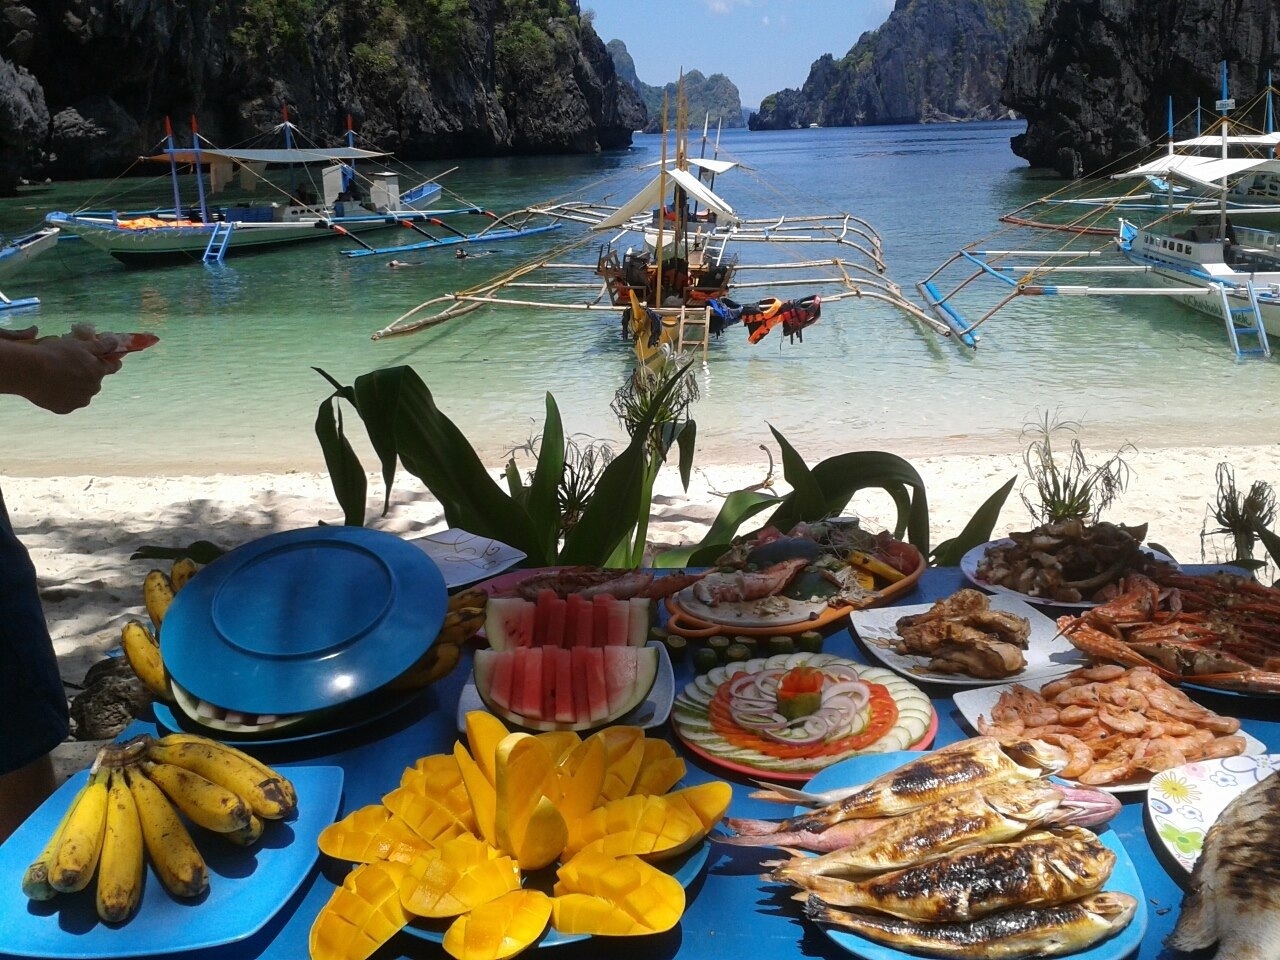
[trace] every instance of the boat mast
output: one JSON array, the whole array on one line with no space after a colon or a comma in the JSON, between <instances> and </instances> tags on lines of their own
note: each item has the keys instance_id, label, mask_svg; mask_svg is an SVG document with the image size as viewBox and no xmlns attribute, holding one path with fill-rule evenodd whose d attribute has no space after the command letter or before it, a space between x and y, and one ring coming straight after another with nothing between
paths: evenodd
<instances>
[{"instance_id":1,"label":"boat mast","mask_svg":"<svg viewBox=\"0 0 1280 960\"><path fill-rule=\"evenodd\" d=\"M1223 60L1221 70L1221 97L1215 107L1221 112L1221 157L1224 161L1228 159L1229 115L1235 106L1235 101L1228 96L1227 61ZM1221 181L1219 237L1225 240L1227 236L1226 224L1227 186L1225 171Z\"/></svg>"},{"instance_id":2,"label":"boat mast","mask_svg":"<svg viewBox=\"0 0 1280 960\"><path fill-rule=\"evenodd\" d=\"M209 223L210 219L208 213L201 169L201 161L198 128L196 116L192 113L191 118L195 173L199 202L200 213L202 223Z\"/></svg>"},{"instance_id":3,"label":"boat mast","mask_svg":"<svg viewBox=\"0 0 1280 960\"><path fill-rule=\"evenodd\" d=\"M1175 151L1174 141L1175 137L1175 131L1173 109L1173 98L1170 94L1167 103L1168 157L1173 158ZM1165 179L1167 208L1172 212L1173 186L1173 180L1172 175L1166 175Z\"/></svg>"},{"instance_id":4,"label":"boat mast","mask_svg":"<svg viewBox=\"0 0 1280 960\"><path fill-rule=\"evenodd\" d=\"M661 161L659 167L659 189L658 193L659 211L656 240L657 240L655 255L656 267L654 303L649 305L655 308L660 307L662 301L663 238L665 219L665 198L668 122L668 110L669 104L668 95L664 92L663 110L661 127L662 131Z\"/></svg>"},{"instance_id":5,"label":"boat mast","mask_svg":"<svg viewBox=\"0 0 1280 960\"><path fill-rule=\"evenodd\" d=\"M174 205L174 214L175 220L182 220L182 214L175 146L170 118L167 114L164 119L166 143L170 158L171 176Z\"/></svg>"}]
</instances>

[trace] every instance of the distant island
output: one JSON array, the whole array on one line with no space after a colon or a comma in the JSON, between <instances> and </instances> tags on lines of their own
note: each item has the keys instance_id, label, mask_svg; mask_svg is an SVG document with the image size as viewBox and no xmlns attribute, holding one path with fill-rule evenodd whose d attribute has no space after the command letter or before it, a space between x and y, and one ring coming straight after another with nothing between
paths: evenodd
<instances>
[{"instance_id":1,"label":"distant island","mask_svg":"<svg viewBox=\"0 0 1280 960\"><path fill-rule=\"evenodd\" d=\"M726 75L718 73L706 76L694 68L683 75L690 127L700 127L709 119L710 127L739 128L746 126L746 112L742 107L738 88ZM638 79L634 62L623 41L615 39L606 44L620 82L631 85L646 107L648 120L643 130L648 133L661 132L664 96L670 104L668 122L674 124L675 99L677 82L673 81L663 86L652 86Z\"/></svg>"}]
</instances>

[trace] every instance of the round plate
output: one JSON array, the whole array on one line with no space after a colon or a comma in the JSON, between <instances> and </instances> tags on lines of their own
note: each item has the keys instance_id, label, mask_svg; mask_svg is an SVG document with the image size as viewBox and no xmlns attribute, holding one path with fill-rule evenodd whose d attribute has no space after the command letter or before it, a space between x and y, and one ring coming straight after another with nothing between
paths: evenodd
<instances>
[{"instance_id":1,"label":"round plate","mask_svg":"<svg viewBox=\"0 0 1280 960\"><path fill-rule=\"evenodd\" d=\"M1123 845L1116 831L1108 828L1098 832L1099 840L1117 856L1112 872L1103 889L1125 893L1138 900L1134 915L1127 927L1112 937L1101 941L1087 949L1070 954L1072 960L1116 960L1133 955L1141 944L1149 923L1148 905L1136 867ZM810 791L825 791L867 782L919 757L922 753L905 751L859 756L828 768L809 781ZM834 943L851 954L864 960L918 960L918 955L876 942L852 932L821 923L822 932ZM809 807L796 807L796 815L813 813Z\"/></svg>"},{"instance_id":2,"label":"round plate","mask_svg":"<svg viewBox=\"0 0 1280 960\"><path fill-rule=\"evenodd\" d=\"M1263 754L1252 756L1240 756L1192 763L1158 773L1151 780L1146 803L1146 810L1157 839L1175 863L1189 873L1200 855L1207 832L1225 808L1237 795L1274 772L1280 765L1280 755Z\"/></svg>"},{"instance_id":3,"label":"round plate","mask_svg":"<svg viewBox=\"0 0 1280 960\"><path fill-rule=\"evenodd\" d=\"M289 714L316 710L344 703L385 685L412 665L435 640L446 613L447 595L442 576L426 553L393 535L360 527L324 526L270 535L234 550L214 561L178 593L165 616L161 637L162 657L171 675L194 695L228 709L257 714Z\"/></svg>"},{"instance_id":4,"label":"round plate","mask_svg":"<svg viewBox=\"0 0 1280 960\"><path fill-rule=\"evenodd\" d=\"M965 577L976 586L984 590L1017 598L1033 604L1049 606L1066 610L1083 610L1101 605L1097 601L1060 601L1026 594L1001 585L991 583L979 578L977 574L977 567L989 549L1015 543L1012 539L1004 538L986 543L970 549L961 559L960 568ZM1175 561L1170 557L1147 546L1140 549L1153 558L1176 566Z\"/></svg>"},{"instance_id":5,"label":"round plate","mask_svg":"<svg viewBox=\"0 0 1280 960\"><path fill-rule=\"evenodd\" d=\"M661 861L653 864L669 873L686 889L701 872L709 857L710 842L705 840L682 857L669 861ZM438 921L419 919L404 926L403 932L437 943L443 942L445 932L453 921L449 919ZM590 939L590 934L563 934L549 926L542 937L533 944L534 948L553 947Z\"/></svg>"},{"instance_id":6,"label":"round plate","mask_svg":"<svg viewBox=\"0 0 1280 960\"><path fill-rule=\"evenodd\" d=\"M804 782L823 769L853 756L928 746L937 731L938 717L927 696L908 680L887 669L869 666L830 654L793 653L761 658L714 668L706 674L696 677L675 699L672 710L672 726L683 744L700 757L727 770L754 777L763 774L770 780ZM758 672L765 669L788 668L804 664L819 666L833 663L854 665L863 679L887 687L901 709L897 724L883 737L869 747L837 755L785 760L731 744L713 731L708 716L708 706L720 685L731 676L743 670Z\"/></svg>"}]
</instances>

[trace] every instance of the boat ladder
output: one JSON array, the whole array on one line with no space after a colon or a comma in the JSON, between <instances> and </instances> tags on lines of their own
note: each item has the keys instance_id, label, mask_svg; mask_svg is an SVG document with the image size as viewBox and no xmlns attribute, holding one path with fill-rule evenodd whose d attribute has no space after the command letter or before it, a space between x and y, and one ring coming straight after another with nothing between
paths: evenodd
<instances>
[{"instance_id":1,"label":"boat ladder","mask_svg":"<svg viewBox=\"0 0 1280 960\"><path fill-rule=\"evenodd\" d=\"M701 349L704 363L706 362L709 345L711 312L709 307L695 308L681 306L679 311L677 333L677 354L683 353L687 348Z\"/></svg>"},{"instance_id":2,"label":"boat ladder","mask_svg":"<svg viewBox=\"0 0 1280 960\"><path fill-rule=\"evenodd\" d=\"M728 231L711 233L703 252L703 258L705 263L718 266L723 259L725 248L730 238Z\"/></svg>"},{"instance_id":3,"label":"boat ladder","mask_svg":"<svg viewBox=\"0 0 1280 960\"><path fill-rule=\"evenodd\" d=\"M206 264L223 262L225 252L231 238L234 227L233 223L225 221L218 221L213 224L213 230L210 236L208 244L202 258Z\"/></svg>"},{"instance_id":4,"label":"boat ladder","mask_svg":"<svg viewBox=\"0 0 1280 960\"><path fill-rule=\"evenodd\" d=\"M1245 305L1233 306L1230 299L1228 286L1224 284L1218 285L1225 325L1230 343L1237 358L1260 357L1269 357L1271 353L1267 334L1265 330L1255 287L1251 281L1247 281L1243 288L1247 301ZM1257 338L1255 346L1246 346L1241 343L1241 336Z\"/></svg>"}]
</instances>

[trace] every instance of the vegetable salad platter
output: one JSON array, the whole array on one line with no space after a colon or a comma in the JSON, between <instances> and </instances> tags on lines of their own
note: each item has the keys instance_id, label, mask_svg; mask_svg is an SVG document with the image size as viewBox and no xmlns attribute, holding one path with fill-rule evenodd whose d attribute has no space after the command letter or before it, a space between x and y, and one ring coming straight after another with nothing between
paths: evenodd
<instances>
[{"instance_id":1,"label":"vegetable salad platter","mask_svg":"<svg viewBox=\"0 0 1280 960\"><path fill-rule=\"evenodd\" d=\"M691 751L724 768L745 774L767 774L770 779L804 781L823 768L853 756L927 746L936 731L937 718L929 698L911 682L887 669L872 667L830 654L794 653L725 664L695 678L675 699L672 711L673 730Z\"/></svg>"}]
</instances>

